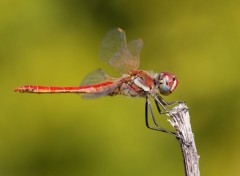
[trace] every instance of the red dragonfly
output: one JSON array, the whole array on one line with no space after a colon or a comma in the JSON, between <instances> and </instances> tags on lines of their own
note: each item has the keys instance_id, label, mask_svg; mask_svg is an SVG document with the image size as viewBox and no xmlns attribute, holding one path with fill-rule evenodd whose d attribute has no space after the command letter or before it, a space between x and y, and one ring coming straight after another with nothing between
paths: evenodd
<instances>
[{"instance_id":1,"label":"red dragonfly","mask_svg":"<svg viewBox=\"0 0 240 176\"><path fill-rule=\"evenodd\" d=\"M175 75L168 73L169 72L154 73L138 70L140 61L139 60L139 54L143 46L143 42L140 38L127 43L125 33L120 27L107 33L102 42L100 50L100 56L102 60L106 62L116 70L123 75L121 78L115 78L108 75L101 69L95 71L89 74L83 81L79 87L55 87L35 86L29 85L16 88L14 92L27 93L35 93L39 94L52 93L82 93L84 98L95 98L105 96L114 96L119 94L132 97L142 97L146 99L145 108L145 118L146 126L151 129L173 134L176 134L160 127L155 119L149 99L149 95L153 98L159 113L161 114L169 112L166 106L172 105L174 102L168 103L159 95L169 95L176 89L178 82ZM154 127L149 126L148 114L149 109L154 125ZM164 112L159 108L163 108Z\"/></svg>"}]
</instances>

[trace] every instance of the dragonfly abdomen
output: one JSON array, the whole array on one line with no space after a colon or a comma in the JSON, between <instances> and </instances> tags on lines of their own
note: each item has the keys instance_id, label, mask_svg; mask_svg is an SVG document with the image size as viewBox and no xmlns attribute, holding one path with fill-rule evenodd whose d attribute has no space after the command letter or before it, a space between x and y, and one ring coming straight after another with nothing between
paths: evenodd
<instances>
[{"instance_id":1,"label":"dragonfly abdomen","mask_svg":"<svg viewBox=\"0 0 240 176\"><path fill-rule=\"evenodd\" d=\"M15 92L26 93L35 93L39 94L50 93L92 93L97 92L102 88L114 84L111 82L107 82L103 83L89 86L71 87L56 87L38 86L31 86L33 85L19 87L14 90Z\"/></svg>"}]
</instances>

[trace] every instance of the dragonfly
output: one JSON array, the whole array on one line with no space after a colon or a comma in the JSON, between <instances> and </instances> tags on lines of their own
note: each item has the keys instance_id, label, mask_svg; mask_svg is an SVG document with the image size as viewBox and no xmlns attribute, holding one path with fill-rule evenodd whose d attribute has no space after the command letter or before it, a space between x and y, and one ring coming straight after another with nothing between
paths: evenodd
<instances>
[{"instance_id":1,"label":"dragonfly","mask_svg":"<svg viewBox=\"0 0 240 176\"><path fill-rule=\"evenodd\" d=\"M139 70L140 60L139 58L140 52L143 46L143 42L140 38L127 43L125 32L119 27L108 32L103 39L100 48L100 58L107 63L122 75L120 78L111 77L106 72L101 69L96 70L85 77L79 87L58 87L36 86L29 85L16 88L14 92L44 94L49 93L51 94L56 93L73 93L82 94L83 98L89 99L90 98L97 98L105 96L109 96L122 95L132 97L140 97L145 98L145 125L150 129L168 133L175 135L175 133L162 128L158 123L154 115L152 107L149 98L152 97L156 105L159 114L164 114L169 113L168 106L179 102L168 102L162 98L162 95L166 96L171 94L178 86L178 81L175 75L168 72L164 72L156 73ZM152 119L153 125L150 125L149 118L149 110Z\"/></svg>"}]
</instances>

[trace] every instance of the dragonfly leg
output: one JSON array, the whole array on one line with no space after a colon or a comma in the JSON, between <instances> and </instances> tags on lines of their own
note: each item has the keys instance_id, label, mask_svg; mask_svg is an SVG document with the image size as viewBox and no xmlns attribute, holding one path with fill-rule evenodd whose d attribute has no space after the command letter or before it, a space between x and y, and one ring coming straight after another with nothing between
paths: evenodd
<instances>
[{"instance_id":1,"label":"dragonfly leg","mask_svg":"<svg viewBox=\"0 0 240 176\"><path fill-rule=\"evenodd\" d=\"M162 111L157 100L154 99L154 101L156 105L157 109L160 115L161 114L166 114L166 112L162 112Z\"/></svg>"},{"instance_id":2,"label":"dragonfly leg","mask_svg":"<svg viewBox=\"0 0 240 176\"><path fill-rule=\"evenodd\" d=\"M162 96L157 95L153 97L157 108L159 113L161 114L165 114L169 113L169 108L168 110L167 106L171 106L171 105L180 103L179 101L169 102L168 102L161 97ZM164 110L164 112L162 112L161 107L160 109L160 105Z\"/></svg>"},{"instance_id":3,"label":"dragonfly leg","mask_svg":"<svg viewBox=\"0 0 240 176\"><path fill-rule=\"evenodd\" d=\"M160 96L154 96L154 100L159 113L161 114L165 114L169 112L168 108L166 108L167 104L167 102ZM162 112L160 106L166 111L164 112Z\"/></svg>"},{"instance_id":4,"label":"dragonfly leg","mask_svg":"<svg viewBox=\"0 0 240 176\"><path fill-rule=\"evenodd\" d=\"M168 102L165 100L159 95L158 95L153 99L155 100L156 98L160 101L162 105L167 106L169 106L180 103L179 101L169 102ZM155 102L156 102L157 101L155 101Z\"/></svg>"},{"instance_id":5,"label":"dragonfly leg","mask_svg":"<svg viewBox=\"0 0 240 176\"><path fill-rule=\"evenodd\" d=\"M145 108L145 121L147 128L154 130L163 132L173 135L177 137L177 134L174 132L169 131L159 126L158 123L157 123L153 113L151 105L149 99L148 101L148 97L146 97ZM149 108L150 112L153 122L156 127L155 128L150 126L149 123L148 114L148 110Z\"/></svg>"}]
</instances>

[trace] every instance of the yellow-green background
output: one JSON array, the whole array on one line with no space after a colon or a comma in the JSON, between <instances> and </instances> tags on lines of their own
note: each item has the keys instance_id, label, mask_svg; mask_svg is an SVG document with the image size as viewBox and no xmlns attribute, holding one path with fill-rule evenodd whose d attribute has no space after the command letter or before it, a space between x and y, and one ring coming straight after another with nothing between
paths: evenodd
<instances>
[{"instance_id":1,"label":"yellow-green background","mask_svg":"<svg viewBox=\"0 0 240 176\"><path fill-rule=\"evenodd\" d=\"M179 144L172 136L149 130L144 126L144 99L136 98L128 98L119 96L112 98L108 97L94 100L84 100L76 95L39 95L14 93L12 89L22 85L39 85L78 86L85 75L98 68L104 68L108 73L117 76L109 67L98 59L97 53L101 39L107 31L118 26L126 30L128 40L142 38L145 44L141 54L141 64L140 69L151 70L158 72L166 70L176 74L179 79L179 87L173 95L165 98L169 101L181 100L186 102L189 107L192 125L198 151L200 155L200 170L202 175L240 175L240 142L239 138L240 128L240 101L239 97L240 57L240 1L216 1L212 0L182 1L167 1L111 0L107 1L87 0L78 1L72 0L57 1L53 0L1 0L0 5L0 176L70 176L85 175L108 176L116 175L127 176L136 175L140 176L163 175L169 176L184 175L183 164ZM166 128L170 128L165 116L155 115Z\"/></svg>"}]
</instances>

